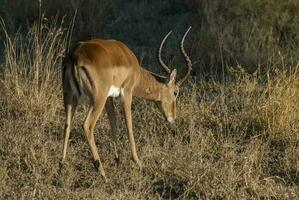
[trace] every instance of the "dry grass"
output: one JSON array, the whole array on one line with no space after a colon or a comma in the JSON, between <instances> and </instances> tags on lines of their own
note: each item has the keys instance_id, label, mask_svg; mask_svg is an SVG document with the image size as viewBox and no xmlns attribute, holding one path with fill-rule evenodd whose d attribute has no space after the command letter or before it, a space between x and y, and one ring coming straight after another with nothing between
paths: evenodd
<instances>
[{"instance_id":1,"label":"dry grass","mask_svg":"<svg viewBox=\"0 0 299 200\"><path fill-rule=\"evenodd\" d=\"M299 199L299 178L298 93L298 74L296 66L293 70L269 71L265 74L248 75L241 67L232 73L230 82L201 81L190 83L184 88L178 100L178 116L177 123L179 130L178 134L171 133L154 104L140 99L135 101L133 106L135 135L139 153L145 165L144 170L140 171L131 159L127 136L121 111L118 116L119 123L118 148L120 152L121 163L117 165L114 159L108 122L105 112L98 122L96 132L97 144L110 182L106 183L94 169L91 155L81 127L86 111L85 105L79 108L72 131L66 165L61 169L59 165L62 152L64 117L62 104L60 68L61 57L64 53L65 41L62 29L56 26L47 26L42 23L34 26L24 38L20 35L15 38L6 38L6 53L0 87L1 94L0 99L0 199L177 199Z\"/></svg>"},{"instance_id":2,"label":"dry grass","mask_svg":"<svg viewBox=\"0 0 299 200\"><path fill-rule=\"evenodd\" d=\"M236 1L232 0L185 0L190 3L194 13L189 16L193 27L197 27L198 33L194 35L194 53L199 62L198 73L202 73L202 71L211 71L215 73L222 71L221 67L224 62L234 66L240 64L249 70L254 71L258 65L265 67L269 65L275 65L275 67L283 67L278 64L281 58L277 54L278 50L286 58L285 62L294 65L298 59L299 23L299 10L298 1L294 0L287 0L282 3L278 3L274 0L240 0Z\"/></svg>"}]
</instances>

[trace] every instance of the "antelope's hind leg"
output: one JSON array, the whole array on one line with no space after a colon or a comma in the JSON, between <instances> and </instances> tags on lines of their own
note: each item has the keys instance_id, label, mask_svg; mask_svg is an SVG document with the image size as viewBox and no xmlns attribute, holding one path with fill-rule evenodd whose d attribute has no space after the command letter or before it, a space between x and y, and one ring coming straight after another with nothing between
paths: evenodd
<instances>
[{"instance_id":1,"label":"antelope's hind leg","mask_svg":"<svg viewBox=\"0 0 299 200\"><path fill-rule=\"evenodd\" d=\"M76 90L74 87L74 81L71 75L70 76L71 71L70 68L67 68L64 73L63 90L64 106L66 115L64 131L64 139L63 152L62 161L64 161L66 157L66 155L71 128L71 126L78 102L78 95Z\"/></svg>"},{"instance_id":2,"label":"antelope's hind leg","mask_svg":"<svg viewBox=\"0 0 299 200\"><path fill-rule=\"evenodd\" d=\"M105 173L99 154L95 143L94 132L94 128L99 117L105 105L106 99L108 98L103 95L100 95L100 96L93 100L93 102L90 106L84 125L84 131L86 135L89 145L95 161L95 166L100 172L100 173L104 178L106 182L107 180Z\"/></svg>"},{"instance_id":3,"label":"antelope's hind leg","mask_svg":"<svg viewBox=\"0 0 299 200\"><path fill-rule=\"evenodd\" d=\"M67 148L68 146L68 142L70 134L71 128L71 124L73 119L77 104L72 104L74 105L69 104L65 106L66 115L66 119L64 131L64 137L63 154L62 161L64 161L66 157Z\"/></svg>"}]
</instances>

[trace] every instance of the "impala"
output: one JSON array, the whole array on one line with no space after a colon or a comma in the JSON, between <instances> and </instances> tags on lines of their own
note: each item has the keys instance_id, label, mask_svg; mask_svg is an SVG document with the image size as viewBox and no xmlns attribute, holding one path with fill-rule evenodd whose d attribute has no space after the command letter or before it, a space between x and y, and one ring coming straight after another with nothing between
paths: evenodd
<instances>
[{"instance_id":1,"label":"impala","mask_svg":"<svg viewBox=\"0 0 299 200\"><path fill-rule=\"evenodd\" d=\"M83 127L97 167L103 177L106 179L105 173L101 161L95 142L93 130L104 106L108 115L113 135L115 141L116 131L116 118L113 101L113 97L121 96L133 159L140 168L143 165L138 157L133 133L131 107L133 96L139 97L158 102L160 109L168 122L173 125L176 117L176 99L181 85L189 75L192 68L191 61L184 49L184 41L191 27L188 28L182 39L180 45L181 52L185 59L188 68L187 72L180 80L176 82L176 69L171 71L163 61L161 55L163 44L171 33L171 31L163 38L158 51L158 58L159 62L169 75L168 81L160 82L156 80L157 74L154 74L141 67L135 55L126 45L119 41L96 39L80 42L70 52L63 62L63 89L64 103L66 114L66 118L64 134L63 156L62 161L65 160L71 124L79 99L84 96L89 98L89 110Z\"/></svg>"}]
</instances>

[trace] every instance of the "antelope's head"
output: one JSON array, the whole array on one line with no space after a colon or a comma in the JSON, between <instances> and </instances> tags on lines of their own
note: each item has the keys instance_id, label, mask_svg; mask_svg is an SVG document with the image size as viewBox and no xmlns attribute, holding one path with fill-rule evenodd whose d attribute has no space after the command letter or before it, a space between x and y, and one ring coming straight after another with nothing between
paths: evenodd
<instances>
[{"instance_id":1,"label":"antelope's head","mask_svg":"<svg viewBox=\"0 0 299 200\"><path fill-rule=\"evenodd\" d=\"M172 70L170 70L168 66L164 63L161 57L161 53L163 46L163 45L168 37L172 32L171 30L163 39L160 45L158 52L158 59L160 64L165 70L168 74L168 81L166 82L162 92L161 93L160 100L158 103L158 105L163 114L169 123L172 125L174 124L176 116L176 100L178 96L180 87L182 84L187 78L189 76L192 69L192 63L190 59L185 51L184 46L184 41L191 27L189 27L187 31L185 33L182 39L180 44L180 48L181 52L184 57L186 62L187 70L186 74L179 80L176 80L176 76L177 72L176 69Z\"/></svg>"}]
</instances>

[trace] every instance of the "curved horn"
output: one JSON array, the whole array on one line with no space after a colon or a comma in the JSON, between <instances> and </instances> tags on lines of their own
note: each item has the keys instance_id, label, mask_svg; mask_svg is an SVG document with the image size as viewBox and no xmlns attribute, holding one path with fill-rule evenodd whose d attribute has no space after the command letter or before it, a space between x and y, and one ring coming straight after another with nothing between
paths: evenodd
<instances>
[{"instance_id":1,"label":"curved horn","mask_svg":"<svg viewBox=\"0 0 299 200\"><path fill-rule=\"evenodd\" d=\"M160 45L158 52L158 59L160 64L167 72L169 75L171 72L171 71L168 67L163 61L161 57L161 52L164 44L169 35L172 33L172 29L163 39Z\"/></svg>"},{"instance_id":2,"label":"curved horn","mask_svg":"<svg viewBox=\"0 0 299 200\"><path fill-rule=\"evenodd\" d=\"M185 33L181 41L180 48L181 52L185 58L185 59L188 69L187 73L185 74L183 78L180 79L177 83L178 86L180 86L187 78L189 76L192 69L192 63L184 48L184 41L187 35L191 28L191 25Z\"/></svg>"}]
</instances>

